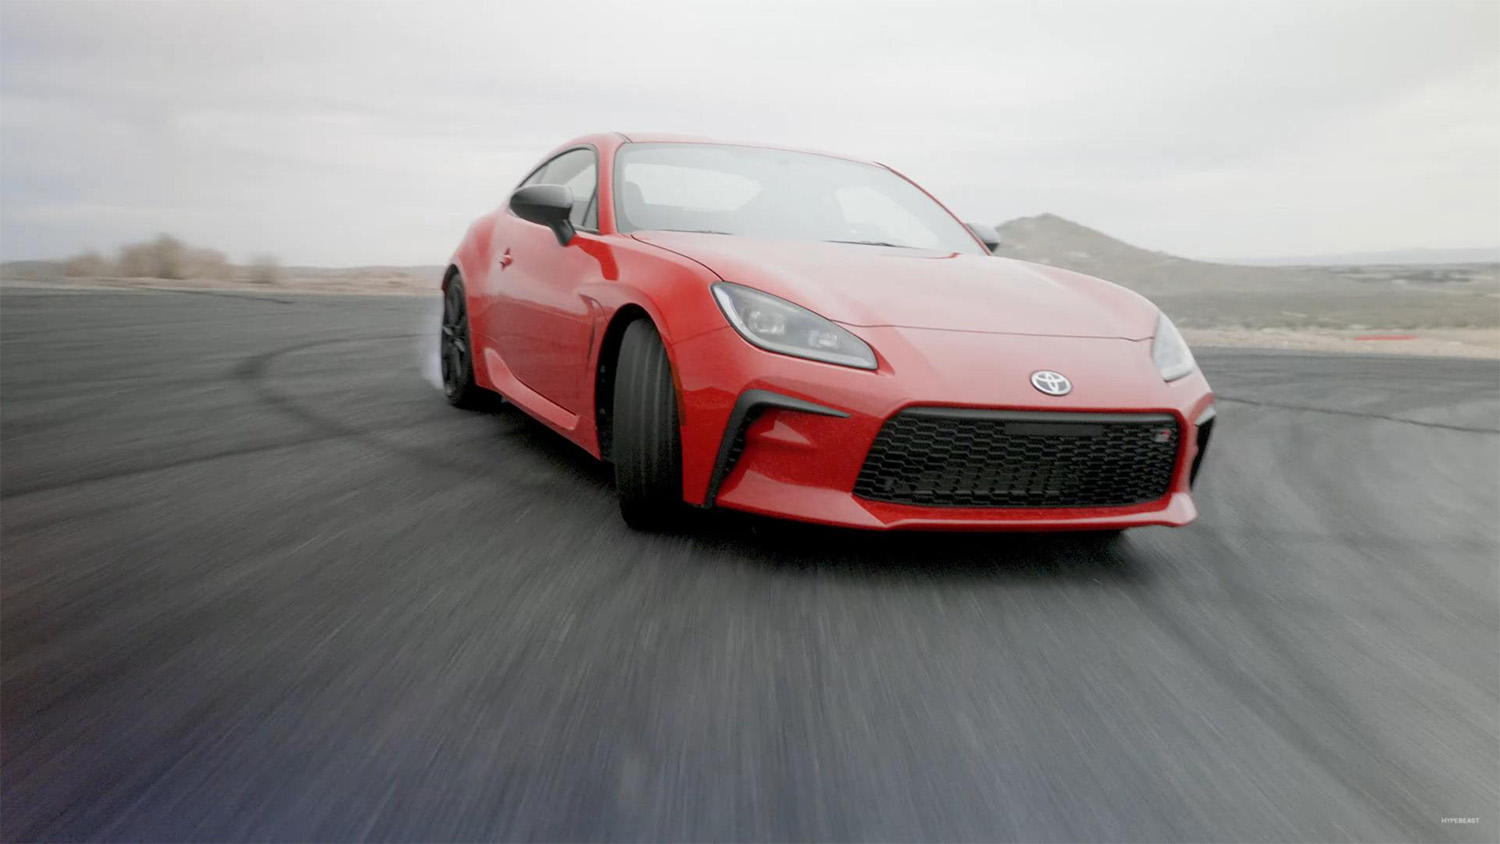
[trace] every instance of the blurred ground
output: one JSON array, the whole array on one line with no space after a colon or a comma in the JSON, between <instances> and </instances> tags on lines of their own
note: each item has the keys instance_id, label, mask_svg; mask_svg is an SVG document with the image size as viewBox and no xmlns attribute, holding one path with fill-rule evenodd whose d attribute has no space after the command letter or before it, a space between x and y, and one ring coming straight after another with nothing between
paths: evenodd
<instances>
[{"instance_id":1,"label":"blurred ground","mask_svg":"<svg viewBox=\"0 0 1500 844\"><path fill-rule=\"evenodd\" d=\"M632 534L617 520L607 471L514 410L474 415L448 408L422 371L432 303L414 298L146 292L87 293L10 288L0 293L0 557L0 719L5 839L384 840L1496 840L1500 835L1500 671L1494 649L1500 630L1500 377L1495 362L1198 350L1223 403L1193 527L1139 530L1109 554L1069 540L1001 536L863 535L718 515L674 537Z\"/></svg>"}]
</instances>

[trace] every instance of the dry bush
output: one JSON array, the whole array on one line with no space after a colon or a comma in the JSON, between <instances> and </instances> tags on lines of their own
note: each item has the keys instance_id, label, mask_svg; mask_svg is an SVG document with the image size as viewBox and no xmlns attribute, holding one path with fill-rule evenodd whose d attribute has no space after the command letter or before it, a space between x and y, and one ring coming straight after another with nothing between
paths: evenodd
<instances>
[{"instance_id":1,"label":"dry bush","mask_svg":"<svg viewBox=\"0 0 1500 844\"><path fill-rule=\"evenodd\" d=\"M132 244L120 248L116 264L119 275L123 277L151 277L155 268L154 263L151 258L149 244Z\"/></svg>"},{"instance_id":2,"label":"dry bush","mask_svg":"<svg viewBox=\"0 0 1500 844\"><path fill-rule=\"evenodd\" d=\"M262 254L254 257L249 268L249 280L253 283L271 285L279 284L283 279L283 271L279 262L274 256Z\"/></svg>"},{"instance_id":3,"label":"dry bush","mask_svg":"<svg viewBox=\"0 0 1500 844\"><path fill-rule=\"evenodd\" d=\"M98 278L110 275L111 267L108 261L97 253L92 251L77 255L66 260L63 264L62 271L65 276L75 278Z\"/></svg>"},{"instance_id":4,"label":"dry bush","mask_svg":"<svg viewBox=\"0 0 1500 844\"><path fill-rule=\"evenodd\" d=\"M182 242L164 233L151 242L127 245L121 248L117 264L121 276L169 279L180 279L186 277L185 266L186 248Z\"/></svg>"},{"instance_id":5,"label":"dry bush","mask_svg":"<svg viewBox=\"0 0 1500 844\"><path fill-rule=\"evenodd\" d=\"M186 247L182 242L173 237L163 234L146 246L150 262L150 276L165 279L181 279L186 277Z\"/></svg>"},{"instance_id":6,"label":"dry bush","mask_svg":"<svg viewBox=\"0 0 1500 844\"><path fill-rule=\"evenodd\" d=\"M233 270L225 254L216 250L208 249L188 249L182 261L183 278L218 279L227 279L233 277Z\"/></svg>"},{"instance_id":7,"label":"dry bush","mask_svg":"<svg viewBox=\"0 0 1500 844\"><path fill-rule=\"evenodd\" d=\"M225 254L216 250L192 248L172 236L164 234L148 242L128 245L121 248L117 265L120 276L179 280L192 278L223 279L232 277L233 270Z\"/></svg>"}]
</instances>

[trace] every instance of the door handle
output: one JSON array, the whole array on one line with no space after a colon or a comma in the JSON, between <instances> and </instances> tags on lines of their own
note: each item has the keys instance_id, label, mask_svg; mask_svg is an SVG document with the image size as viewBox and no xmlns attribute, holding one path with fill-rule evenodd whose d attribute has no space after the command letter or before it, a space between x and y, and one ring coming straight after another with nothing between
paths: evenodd
<instances>
[{"instance_id":1,"label":"door handle","mask_svg":"<svg viewBox=\"0 0 1500 844\"><path fill-rule=\"evenodd\" d=\"M508 247L499 260L499 264L501 269L508 267L514 260L511 255L510 249Z\"/></svg>"}]
</instances>

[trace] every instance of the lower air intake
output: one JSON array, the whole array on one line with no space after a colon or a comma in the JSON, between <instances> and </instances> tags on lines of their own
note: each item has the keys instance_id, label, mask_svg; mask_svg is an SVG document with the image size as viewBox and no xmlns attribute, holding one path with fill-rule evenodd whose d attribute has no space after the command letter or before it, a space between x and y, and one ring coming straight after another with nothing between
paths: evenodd
<instances>
[{"instance_id":1,"label":"lower air intake","mask_svg":"<svg viewBox=\"0 0 1500 844\"><path fill-rule=\"evenodd\" d=\"M1160 499L1168 493L1180 448L1180 430L1176 417L1166 414L1065 413L927 408L913 408L901 412L886 421L870 450L854 487L855 495L870 500L924 506L1033 508L1126 506Z\"/></svg>"}]
</instances>

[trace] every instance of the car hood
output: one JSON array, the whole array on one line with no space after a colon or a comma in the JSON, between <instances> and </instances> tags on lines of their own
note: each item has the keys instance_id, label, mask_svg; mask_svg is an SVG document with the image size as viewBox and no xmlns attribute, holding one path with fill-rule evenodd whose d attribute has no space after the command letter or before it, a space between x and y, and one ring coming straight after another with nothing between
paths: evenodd
<instances>
[{"instance_id":1,"label":"car hood","mask_svg":"<svg viewBox=\"0 0 1500 844\"><path fill-rule=\"evenodd\" d=\"M1153 336L1158 310L1140 295L1104 281L1058 268L996 257L866 245L776 240L727 235L675 232L637 231L633 237L697 261L724 280L750 286L797 303L829 319L850 326L884 326L1046 336L1105 337L1138 340Z\"/></svg>"}]
</instances>

